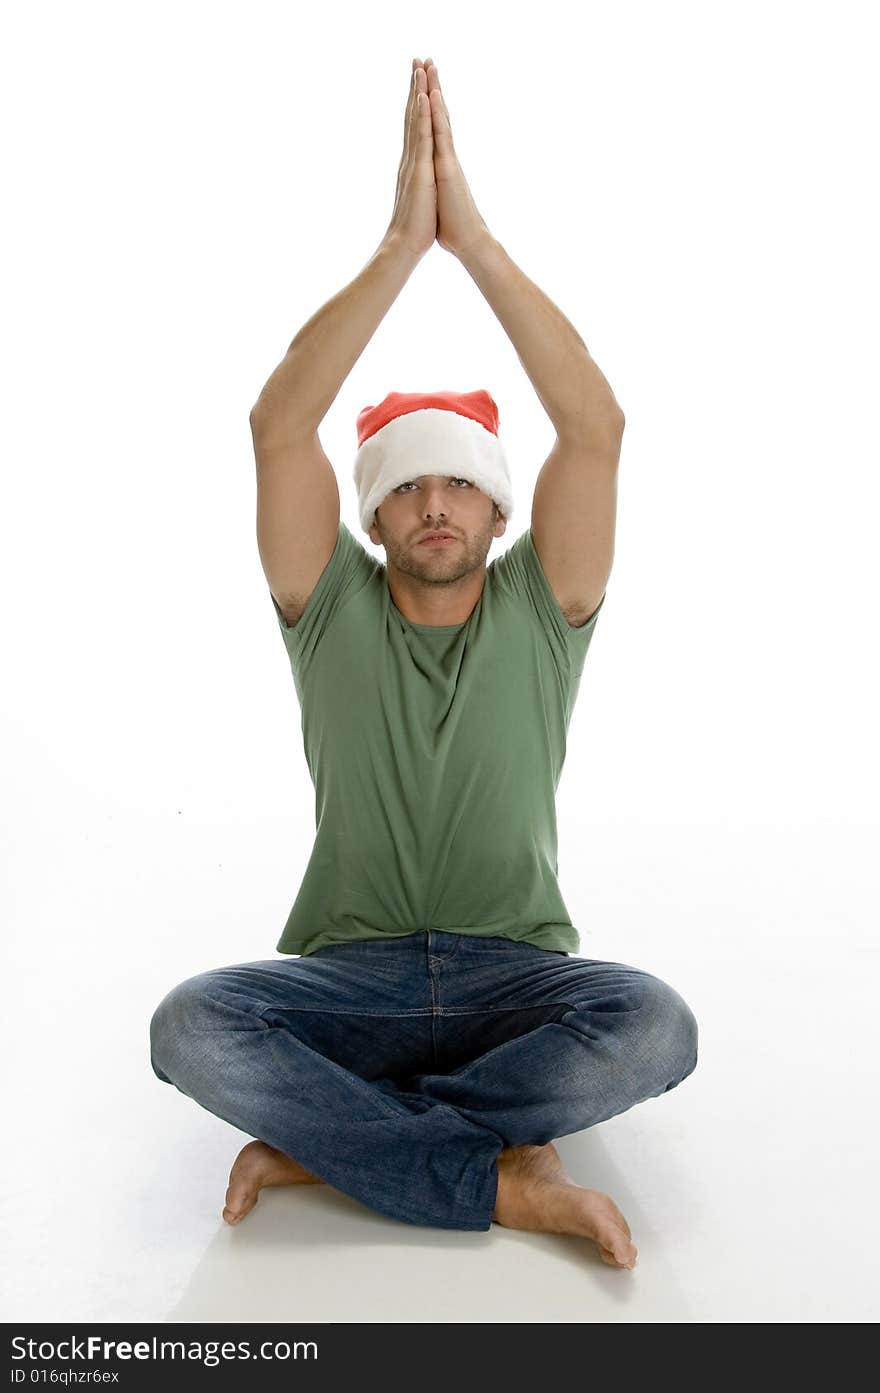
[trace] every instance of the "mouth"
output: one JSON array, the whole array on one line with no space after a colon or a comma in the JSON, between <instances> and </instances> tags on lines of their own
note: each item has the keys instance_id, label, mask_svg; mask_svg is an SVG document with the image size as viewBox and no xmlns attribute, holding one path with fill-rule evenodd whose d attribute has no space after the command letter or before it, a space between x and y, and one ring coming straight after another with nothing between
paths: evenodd
<instances>
[{"instance_id":1,"label":"mouth","mask_svg":"<svg viewBox=\"0 0 880 1393\"><path fill-rule=\"evenodd\" d=\"M427 534L420 540L419 545L448 545L457 540L453 535L447 532L436 532Z\"/></svg>"}]
</instances>

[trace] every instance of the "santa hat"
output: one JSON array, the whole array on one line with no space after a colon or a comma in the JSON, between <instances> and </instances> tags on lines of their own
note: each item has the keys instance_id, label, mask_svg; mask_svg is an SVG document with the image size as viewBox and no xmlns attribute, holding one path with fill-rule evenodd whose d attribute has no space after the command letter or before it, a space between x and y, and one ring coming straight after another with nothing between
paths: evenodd
<instances>
[{"instance_id":1,"label":"santa hat","mask_svg":"<svg viewBox=\"0 0 880 1393\"><path fill-rule=\"evenodd\" d=\"M358 493L360 522L367 533L374 519L374 511L395 487L425 474L465 478L493 499L507 520L512 516L513 498L510 472L498 435L499 412L496 403L486 390L469 392L389 393L379 405L365 407L357 417L358 449L354 466L354 478Z\"/></svg>"}]
</instances>

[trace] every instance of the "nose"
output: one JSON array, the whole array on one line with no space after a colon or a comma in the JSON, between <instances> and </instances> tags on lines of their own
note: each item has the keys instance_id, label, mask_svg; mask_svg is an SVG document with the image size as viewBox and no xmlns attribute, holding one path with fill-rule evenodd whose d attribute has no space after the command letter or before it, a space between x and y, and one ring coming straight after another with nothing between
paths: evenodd
<instances>
[{"instance_id":1,"label":"nose","mask_svg":"<svg viewBox=\"0 0 880 1393\"><path fill-rule=\"evenodd\" d=\"M424 515L427 519L431 520L446 516L445 508L446 504L446 480L441 484L433 484L426 487L423 499L423 505Z\"/></svg>"}]
</instances>

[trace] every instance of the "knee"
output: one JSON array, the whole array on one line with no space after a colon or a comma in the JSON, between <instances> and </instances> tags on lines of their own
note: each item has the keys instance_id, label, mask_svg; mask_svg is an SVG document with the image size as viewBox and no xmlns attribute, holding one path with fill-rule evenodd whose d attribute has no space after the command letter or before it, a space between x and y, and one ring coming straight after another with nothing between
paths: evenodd
<instances>
[{"instance_id":1,"label":"knee","mask_svg":"<svg viewBox=\"0 0 880 1393\"><path fill-rule=\"evenodd\" d=\"M695 1015L687 1003L677 991L659 978L649 976L647 988L640 1013L645 1034L645 1042L650 1052L661 1064L669 1080L664 1091L668 1091L689 1076L696 1068L698 1056L699 1029Z\"/></svg>"},{"instance_id":2,"label":"knee","mask_svg":"<svg viewBox=\"0 0 880 1393\"><path fill-rule=\"evenodd\" d=\"M153 1071L162 1082L174 1082L175 1062L180 1058L188 1034L196 1024L205 1004L205 984L199 976L178 984L169 991L152 1014L149 1025L150 1060Z\"/></svg>"}]
</instances>

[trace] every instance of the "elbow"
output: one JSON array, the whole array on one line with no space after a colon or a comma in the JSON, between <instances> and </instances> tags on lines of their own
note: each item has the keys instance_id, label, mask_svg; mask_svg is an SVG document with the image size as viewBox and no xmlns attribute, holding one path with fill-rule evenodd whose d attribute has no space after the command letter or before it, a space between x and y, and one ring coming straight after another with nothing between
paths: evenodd
<instances>
[{"instance_id":1,"label":"elbow","mask_svg":"<svg viewBox=\"0 0 880 1393\"><path fill-rule=\"evenodd\" d=\"M272 415L267 409L265 399L261 397L253 406L249 414L249 422L252 436L256 439L264 437L272 419Z\"/></svg>"},{"instance_id":2,"label":"elbow","mask_svg":"<svg viewBox=\"0 0 880 1393\"><path fill-rule=\"evenodd\" d=\"M625 425L625 417L615 401L608 410L604 410L594 421L594 433L597 438L603 441L615 452L619 452Z\"/></svg>"},{"instance_id":3,"label":"elbow","mask_svg":"<svg viewBox=\"0 0 880 1393\"><path fill-rule=\"evenodd\" d=\"M619 440L623 433L625 425L625 415L612 394L609 400L603 403L598 407L593 406L593 424L598 431L612 439Z\"/></svg>"},{"instance_id":4,"label":"elbow","mask_svg":"<svg viewBox=\"0 0 880 1393\"><path fill-rule=\"evenodd\" d=\"M625 417L622 411L616 405L610 416L610 438L612 446L618 453L621 447L622 439L625 427Z\"/></svg>"}]
</instances>

